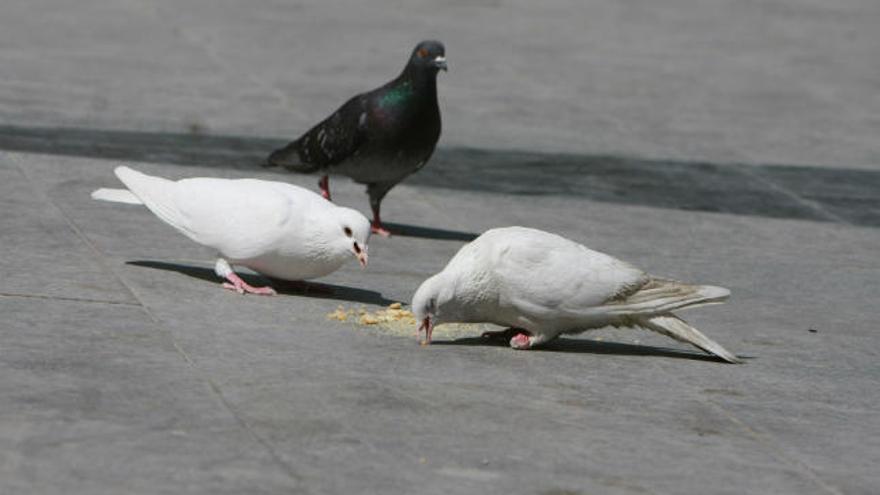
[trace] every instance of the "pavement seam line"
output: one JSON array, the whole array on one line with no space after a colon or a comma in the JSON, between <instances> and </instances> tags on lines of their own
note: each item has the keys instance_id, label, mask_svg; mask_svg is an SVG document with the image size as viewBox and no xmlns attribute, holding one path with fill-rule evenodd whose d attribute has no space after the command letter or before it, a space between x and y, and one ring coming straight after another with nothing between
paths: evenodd
<instances>
[{"instance_id":1,"label":"pavement seam line","mask_svg":"<svg viewBox=\"0 0 880 495\"><path fill-rule=\"evenodd\" d=\"M788 466L794 468L796 472L826 492L831 495L845 495L841 491L822 480L812 467L808 464L788 454L774 443L771 435L762 432L758 429L751 426L716 401L704 397L698 394L690 393L696 402L706 404L715 409L753 440L763 447L774 458ZM674 373L668 373L655 360L653 364L655 369L669 376L682 387L688 390L692 390L691 385L684 382ZM746 366L746 363L738 366Z\"/></svg>"},{"instance_id":2,"label":"pavement seam line","mask_svg":"<svg viewBox=\"0 0 880 495\"><path fill-rule=\"evenodd\" d=\"M845 495L840 490L824 481L808 464L789 455L772 441L772 437L768 434L764 433L741 420L719 403L711 399L702 399L707 403L714 407L733 423L745 432L749 436L773 452L777 458L789 465L807 474L807 477L814 483L832 495Z\"/></svg>"},{"instance_id":3,"label":"pavement seam line","mask_svg":"<svg viewBox=\"0 0 880 495\"><path fill-rule=\"evenodd\" d=\"M141 306L139 302L116 301L97 299L60 296L55 296L44 294L11 293L0 292L0 297L13 298L22 298L35 299L52 300L78 302L114 305L135 306Z\"/></svg>"},{"instance_id":4,"label":"pavement seam line","mask_svg":"<svg viewBox=\"0 0 880 495\"><path fill-rule=\"evenodd\" d=\"M143 302L138 299L130 287L111 269L107 265L103 260L107 256L99 250L84 234L68 215L37 185L20 165L17 155L10 155L9 157L14 166L46 204L51 206L74 234L92 253L95 261L101 269L107 272L122 285L128 293L138 305L143 306Z\"/></svg>"},{"instance_id":5,"label":"pavement seam line","mask_svg":"<svg viewBox=\"0 0 880 495\"><path fill-rule=\"evenodd\" d=\"M197 378L205 382L223 406L254 440L266 450L270 457L292 481L299 483L303 482L301 476L297 475L292 469L268 443L254 431L250 424L233 409L223 394L221 388L212 380L203 374L194 361L176 339L171 331L150 309L129 285L113 270L104 261L106 255L99 250L78 227L72 219L29 177L13 154L10 158L15 167L31 186L34 191L41 196L44 201L51 206L64 221L75 235L91 250L96 257L99 267L107 272L121 284L138 303L130 305L140 307L161 333L165 333L176 351L193 372Z\"/></svg>"},{"instance_id":6,"label":"pavement seam line","mask_svg":"<svg viewBox=\"0 0 880 495\"><path fill-rule=\"evenodd\" d=\"M742 174L759 181L776 192L815 212L827 220L836 223L853 226L853 224L844 218L828 210L819 202L805 198L783 186L758 173L749 166L745 166L736 170Z\"/></svg>"}]
</instances>

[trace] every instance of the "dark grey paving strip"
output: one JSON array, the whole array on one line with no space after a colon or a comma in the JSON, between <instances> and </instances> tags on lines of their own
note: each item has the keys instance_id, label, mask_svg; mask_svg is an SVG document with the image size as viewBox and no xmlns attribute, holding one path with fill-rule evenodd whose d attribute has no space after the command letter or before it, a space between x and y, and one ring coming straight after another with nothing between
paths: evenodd
<instances>
[{"instance_id":1,"label":"dark grey paving strip","mask_svg":"<svg viewBox=\"0 0 880 495\"><path fill-rule=\"evenodd\" d=\"M811 169L810 173L804 173L796 167L752 167L755 174L790 191L794 191L802 198L815 202L835 215L843 218L849 223L856 225L880 226L880 173L872 171L847 169Z\"/></svg>"},{"instance_id":2,"label":"dark grey paving strip","mask_svg":"<svg viewBox=\"0 0 880 495\"><path fill-rule=\"evenodd\" d=\"M76 156L185 165L211 165L227 167L249 168L264 162L268 152L286 141L265 138L148 132L118 131L76 128L55 128L0 126L0 150L18 151L70 156Z\"/></svg>"},{"instance_id":3,"label":"dark grey paving strip","mask_svg":"<svg viewBox=\"0 0 880 495\"><path fill-rule=\"evenodd\" d=\"M658 160L613 156L559 154L456 148L438 150L429 166L407 180L414 185L516 195L560 195L581 197L597 201L683 210L705 211L773 218L788 218L880 227L880 171L838 168L830 169L790 165L754 165ZM29 152L186 165L206 165L248 170L262 164L268 152L286 141L272 138L78 129L0 126L0 149Z\"/></svg>"},{"instance_id":4,"label":"dark grey paving strip","mask_svg":"<svg viewBox=\"0 0 880 495\"><path fill-rule=\"evenodd\" d=\"M762 182L781 195L787 197L806 208L814 211L819 217L831 222L850 224L851 222L844 218L831 212L821 203L816 201L799 195L790 189L762 175L755 171L756 167L741 167L742 172L751 176Z\"/></svg>"}]
</instances>

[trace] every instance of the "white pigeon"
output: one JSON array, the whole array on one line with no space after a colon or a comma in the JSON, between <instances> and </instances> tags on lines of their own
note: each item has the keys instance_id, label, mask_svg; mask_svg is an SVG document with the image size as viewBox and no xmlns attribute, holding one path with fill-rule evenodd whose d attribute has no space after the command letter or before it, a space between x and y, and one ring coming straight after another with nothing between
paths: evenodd
<instances>
[{"instance_id":1,"label":"white pigeon","mask_svg":"<svg viewBox=\"0 0 880 495\"><path fill-rule=\"evenodd\" d=\"M216 274L227 281L223 286L241 293L272 295L276 292L270 287L253 287L244 282L233 270L230 264L244 266L271 277L297 281L319 277L335 272L353 255L364 268L368 260L368 242L371 231L369 220L357 211L337 205L306 189L286 183L249 179L192 178L175 181L147 175L121 165L113 171L128 189L98 189L91 194L92 199L133 204L143 204L162 220L197 243L216 249L221 255L215 266Z\"/></svg>"},{"instance_id":2,"label":"white pigeon","mask_svg":"<svg viewBox=\"0 0 880 495\"><path fill-rule=\"evenodd\" d=\"M483 336L510 338L510 346L516 349L528 349L547 342L562 334L572 334L607 326L645 328L693 345L728 362L739 363L740 359L673 314L673 310L721 302L729 298L729 290L720 287L693 285L652 276L627 263L557 235L529 228L509 227L489 230L459 250L442 271L423 282L413 297L412 308L429 345L434 325L450 322L488 322L511 328L500 332L487 332Z\"/></svg>"}]
</instances>

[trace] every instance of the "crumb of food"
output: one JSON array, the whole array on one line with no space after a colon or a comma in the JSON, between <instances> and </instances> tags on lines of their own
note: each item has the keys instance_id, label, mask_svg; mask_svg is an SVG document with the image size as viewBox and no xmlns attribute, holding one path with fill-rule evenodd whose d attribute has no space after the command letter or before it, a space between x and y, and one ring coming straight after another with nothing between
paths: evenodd
<instances>
[{"instance_id":1,"label":"crumb of food","mask_svg":"<svg viewBox=\"0 0 880 495\"><path fill-rule=\"evenodd\" d=\"M359 323L365 325L372 325L377 324L379 323L379 319L369 314L364 314L359 318Z\"/></svg>"},{"instance_id":2,"label":"crumb of food","mask_svg":"<svg viewBox=\"0 0 880 495\"><path fill-rule=\"evenodd\" d=\"M331 319L341 321L346 321L349 315L341 305L335 311L327 315L328 319Z\"/></svg>"},{"instance_id":3,"label":"crumb of food","mask_svg":"<svg viewBox=\"0 0 880 495\"><path fill-rule=\"evenodd\" d=\"M416 336L418 325L414 314L398 301L385 307L370 311L362 306L354 308L346 308L340 305L332 312L327 314L327 319L343 322L351 322L403 336ZM434 336L441 338L456 338L477 335L488 329L489 325L461 324L446 324L435 327Z\"/></svg>"}]
</instances>

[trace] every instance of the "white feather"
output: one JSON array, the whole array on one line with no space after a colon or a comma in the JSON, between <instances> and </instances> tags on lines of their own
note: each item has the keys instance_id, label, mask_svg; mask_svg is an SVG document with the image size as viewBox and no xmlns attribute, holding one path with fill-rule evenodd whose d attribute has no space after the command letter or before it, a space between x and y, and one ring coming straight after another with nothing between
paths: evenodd
<instances>
[{"instance_id":1,"label":"white feather","mask_svg":"<svg viewBox=\"0 0 880 495\"><path fill-rule=\"evenodd\" d=\"M535 345L546 342L564 333L575 333L606 326L638 326L665 334L692 344L732 362L737 358L673 315L672 310L721 302L729 296L729 290L720 287L692 285L654 277L627 263L554 234L521 227L508 227L488 231L460 250L440 273L424 282L413 297L413 309L420 322L428 315L436 322L486 322L527 330L531 335L530 344Z\"/></svg>"},{"instance_id":2,"label":"white feather","mask_svg":"<svg viewBox=\"0 0 880 495\"><path fill-rule=\"evenodd\" d=\"M96 200L122 203L138 205L144 204L131 192L125 189L100 188L91 193L91 197Z\"/></svg>"},{"instance_id":3,"label":"white feather","mask_svg":"<svg viewBox=\"0 0 880 495\"><path fill-rule=\"evenodd\" d=\"M291 280L307 279L329 274L353 257L351 250L354 239L366 248L370 230L369 221L361 214L348 208L340 207L303 188L285 183L248 179L193 178L174 181L144 174L121 165L115 169L116 176L127 186L132 199L118 190L99 190L91 195L97 199L130 202L135 198L162 220L197 243L214 248L232 263L243 265L270 276ZM353 240L343 232L346 226L353 231Z\"/></svg>"}]
</instances>

